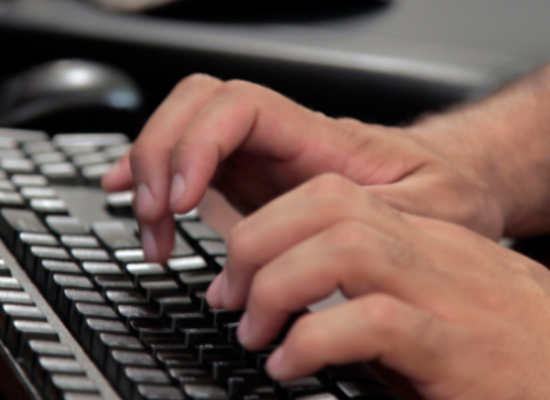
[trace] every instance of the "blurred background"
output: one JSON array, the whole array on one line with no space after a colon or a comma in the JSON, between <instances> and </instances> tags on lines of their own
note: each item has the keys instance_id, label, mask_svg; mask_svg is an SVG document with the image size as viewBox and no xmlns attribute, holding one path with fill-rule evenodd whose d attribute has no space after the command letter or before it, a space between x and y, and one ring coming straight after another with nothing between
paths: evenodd
<instances>
[{"instance_id":1,"label":"blurred background","mask_svg":"<svg viewBox=\"0 0 550 400\"><path fill-rule=\"evenodd\" d=\"M546 0L527 0L520 2L509 0L391 0L387 1L369 0L266 0L259 2L208 0L0 0L0 36L2 53L0 65L0 125L39 127L54 132L77 130L122 130L134 136L151 112L181 78L193 72L209 73L223 79L247 79L275 89L305 105L333 116L351 116L366 121L388 124L406 124L419 115L479 96L550 59L549 33L550 2ZM65 63L52 63L60 60L73 60Z\"/></svg>"}]
</instances>

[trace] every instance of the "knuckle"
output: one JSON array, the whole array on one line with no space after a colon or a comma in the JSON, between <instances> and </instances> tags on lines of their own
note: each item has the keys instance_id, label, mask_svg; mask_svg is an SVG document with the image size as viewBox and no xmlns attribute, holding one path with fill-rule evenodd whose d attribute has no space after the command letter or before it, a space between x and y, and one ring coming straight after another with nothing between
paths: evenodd
<instances>
[{"instance_id":1,"label":"knuckle","mask_svg":"<svg viewBox=\"0 0 550 400\"><path fill-rule=\"evenodd\" d=\"M315 349L322 353L324 353L323 349L326 347L327 341L325 330L319 328L316 322L316 318L315 314L306 314L298 319L294 324L289 332L288 337L293 345L293 348L301 352L308 353L308 349Z\"/></svg>"},{"instance_id":2,"label":"knuckle","mask_svg":"<svg viewBox=\"0 0 550 400\"><path fill-rule=\"evenodd\" d=\"M239 260L246 259L249 250L253 240L253 236L248 228L247 219L241 221L235 226L231 230L227 239L228 256L231 260L235 260L231 263L237 268L242 264Z\"/></svg>"},{"instance_id":3,"label":"knuckle","mask_svg":"<svg viewBox=\"0 0 550 400\"><path fill-rule=\"evenodd\" d=\"M366 329L372 329L373 327L378 331L383 334L391 333L400 313L400 309L397 302L386 294L376 293L368 296L361 309L361 315L362 319L366 324Z\"/></svg>"},{"instance_id":4,"label":"knuckle","mask_svg":"<svg viewBox=\"0 0 550 400\"><path fill-rule=\"evenodd\" d=\"M222 84L217 90L217 94L223 96L242 97L254 90L255 86L251 83L239 80L231 80Z\"/></svg>"},{"instance_id":5,"label":"knuckle","mask_svg":"<svg viewBox=\"0 0 550 400\"><path fill-rule=\"evenodd\" d=\"M276 301L279 296L279 289L265 274L261 274L263 270L261 270L253 277L252 283L249 294L249 302L253 303L258 306L264 309L267 308L276 308L277 303Z\"/></svg>"},{"instance_id":6,"label":"knuckle","mask_svg":"<svg viewBox=\"0 0 550 400\"><path fill-rule=\"evenodd\" d=\"M392 266L403 268L408 268L413 266L417 264L417 260L418 256L415 250L409 245L397 239L389 237L385 239L388 241L386 254L389 262Z\"/></svg>"},{"instance_id":7,"label":"knuckle","mask_svg":"<svg viewBox=\"0 0 550 400\"><path fill-rule=\"evenodd\" d=\"M199 73L195 73L184 78L177 83L174 89L174 92L179 93L185 92L192 87L199 87L208 84L218 80L211 76L204 74Z\"/></svg>"},{"instance_id":8,"label":"knuckle","mask_svg":"<svg viewBox=\"0 0 550 400\"><path fill-rule=\"evenodd\" d=\"M349 204L350 196L355 196L358 192L358 187L353 183L347 179L335 173L327 173L318 176L312 179L305 184L302 189L303 195L307 198L331 200L331 201L343 204Z\"/></svg>"}]
</instances>

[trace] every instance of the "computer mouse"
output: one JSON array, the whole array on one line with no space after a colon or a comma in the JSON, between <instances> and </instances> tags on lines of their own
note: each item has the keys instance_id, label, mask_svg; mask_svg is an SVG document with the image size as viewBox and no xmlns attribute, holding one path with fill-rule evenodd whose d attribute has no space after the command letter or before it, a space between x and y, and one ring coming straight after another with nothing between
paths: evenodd
<instances>
[{"instance_id":1,"label":"computer mouse","mask_svg":"<svg viewBox=\"0 0 550 400\"><path fill-rule=\"evenodd\" d=\"M141 92L135 83L124 73L114 68L95 62L76 59L49 62L29 69L6 80L0 90L0 125L21 127L46 126L58 131L70 130L72 126L93 129L101 129L101 123L116 127L117 121L125 125L128 121L123 120L140 112L144 102Z\"/></svg>"}]
</instances>

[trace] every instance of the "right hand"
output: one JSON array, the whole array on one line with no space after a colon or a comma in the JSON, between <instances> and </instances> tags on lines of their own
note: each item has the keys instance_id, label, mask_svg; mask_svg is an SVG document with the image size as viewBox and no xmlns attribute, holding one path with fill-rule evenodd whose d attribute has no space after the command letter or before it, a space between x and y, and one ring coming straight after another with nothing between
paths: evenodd
<instances>
[{"instance_id":1,"label":"right hand","mask_svg":"<svg viewBox=\"0 0 550 400\"><path fill-rule=\"evenodd\" d=\"M405 129L366 124L350 119L334 119L307 109L264 87L240 81L225 82L203 75L193 75L180 82L149 120L131 150L103 180L103 187L108 191L126 190L134 187L136 193L134 208L140 227L146 258L152 261L165 261L172 249L174 230L173 213L185 213L197 205L211 181L241 212L250 213L281 194L320 174L333 172L364 186L393 207L409 213L441 219L461 224L495 239L501 236L504 222L501 208L490 189L489 180L484 180L472 166L446 156L423 137Z\"/></svg>"}]
</instances>

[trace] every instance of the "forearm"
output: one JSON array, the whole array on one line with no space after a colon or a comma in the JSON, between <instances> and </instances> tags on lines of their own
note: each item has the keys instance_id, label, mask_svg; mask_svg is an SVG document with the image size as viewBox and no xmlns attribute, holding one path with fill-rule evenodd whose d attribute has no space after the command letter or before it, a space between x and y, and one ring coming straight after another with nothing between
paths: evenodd
<instances>
[{"instance_id":1,"label":"forearm","mask_svg":"<svg viewBox=\"0 0 550 400\"><path fill-rule=\"evenodd\" d=\"M505 234L515 236L522 236L542 233L550 231L550 65L542 69L482 100L438 116L428 117L411 127L412 134L425 140L427 145L436 147L438 151L459 163L466 163L480 179L485 181L501 207L505 224Z\"/></svg>"}]
</instances>

